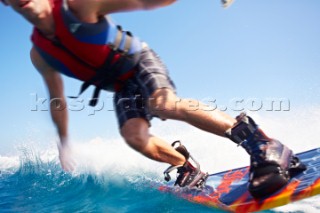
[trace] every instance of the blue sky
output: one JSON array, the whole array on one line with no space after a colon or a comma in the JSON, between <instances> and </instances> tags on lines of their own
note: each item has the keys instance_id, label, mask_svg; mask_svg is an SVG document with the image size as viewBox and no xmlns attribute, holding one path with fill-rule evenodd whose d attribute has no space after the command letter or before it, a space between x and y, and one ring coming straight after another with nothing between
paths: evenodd
<instances>
[{"instance_id":1,"label":"blue sky","mask_svg":"<svg viewBox=\"0 0 320 213\"><path fill-rule=\"evenodd\" d=\"M131 31L147 42L160 56L167 65L178 89L178 94L183 97L201 99L208 98L215 101L219 105L228 105L232 99L236 98L265 100L276 98L284 98L290 100L291 108L303 108L311 105L318 106L320 102L320 29L319 25L320 15L320 4L319 0L248 1L236 1L232 7L226 10L222 9L218 0L203 0L199 1L185 0L166 8L150 11L116 14L111 17L124 28ZM32 94L36 94L41 98L46 98L46 93L41 77L33 67L29 59L31 25L10 9L0 5L1 46L0 50L2 81L0 85L1 95L1 119L0 154L4 155L12 150L14 145L26 141L35 139L41 141L51 140L56 134L47 111L31 111L34 101ZM92 116L87 116L90 112L88 107L80 112L70 112L70 134L73 139L86 141L98 136L106 138L111 137L119 137L117 123L109 100L104 110ZM71 79L65 78L66 95L76 95L82 82ZM84 97L90 98L92 91L87 91ZM111 97L111 94L103 94L102 97ZM230 112L233 116L239 112Z\"/></svg>"}]
</instances>

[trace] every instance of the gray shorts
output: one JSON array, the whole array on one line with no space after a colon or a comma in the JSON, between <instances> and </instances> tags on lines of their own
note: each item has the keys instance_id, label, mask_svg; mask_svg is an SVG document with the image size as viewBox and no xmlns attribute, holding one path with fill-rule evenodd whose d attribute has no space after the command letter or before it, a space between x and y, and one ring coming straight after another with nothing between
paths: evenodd
<instances>
[{"instance_id":1,"label":"gray shorts","mask_svg":"<svg viewBox=\"0 0 320 213\"><path fill-rule=\"evenodd\" d=\"M162 62L158 55L150 48L144 48L141 53L141 58L137 66L135 76L127 81L121 91L115 93L114 104L116 110L116 114L118 122L120 128L124 125L126 121L132 118L141 118L145 119L149 122L154 116L149 111L147 106L148 100L153 93L158 89L167 88L175 92L175 88L174 84L168 75L168 71L166 67Z\"/></svg>"}]
</instances>

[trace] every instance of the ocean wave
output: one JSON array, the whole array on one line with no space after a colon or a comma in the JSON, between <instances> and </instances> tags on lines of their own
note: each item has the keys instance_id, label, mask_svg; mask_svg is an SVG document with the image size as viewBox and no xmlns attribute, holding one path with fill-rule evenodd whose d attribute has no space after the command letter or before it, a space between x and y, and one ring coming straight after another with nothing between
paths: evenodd
<instances>
[{"instance_id":1,"label":"ocean wave","mask_svg":"<svg viewBox=\"0 0 320 213\"><path fill-rule=\"evenodd\" d=\"M99 212L139 212L146 209L152 212L170 212L177 211L192 212L196 211L207 212L212 212L210 208L182 200L172 195L162 193L156 189L164 183L162 179L162 168L160 163L148 161L138 154L118 145L119 140L106 142L101 139L96 139L88 143L81 144L75 148L75 157L78 163L76 169L73 173L66 173L61 168L58 159L58 155L56 149L36 150L31 146L20 148L20 157L1 157L0 166L3 170L0 180L0 209L12 212L34 212L37 208L44 212L56 212L75 211L88 212L92 211ZM274 209L267 212L305 212L312 213L320 210L319 201L319 196ZM117 155L121 149L125 157Z\"/></svg>"},{"instance_id":2,"label":"ocean wave","mask_svg":"<svg viewBox=\"0 0 320 213\"><path fill-rule=\"evenodd\" d=\"M97 138L85 143L73 142L74 158L77 164L74 172L66 173L61 169L58 158L58 152L54 143L42 148L36 144L29 143L21 145L17 148L17 156L0 156L0 209L12 212L33 212L38 208L45 212L63 212L68 211L75 212L79 211L86 212L94 211L101 212L139 212L146 209L152 212L168 212L179 211L192 212L196 211L203 212L212 211L212 209L182 200L172 195L159 192L156 187L164 183L162 175L163 170L168 166L161 163L149 160L131 149L120 139L109 139ZM164 127L160 122L156 122L150 130L156 135L162 135L164 140L169 141L181 140L188 148L194 157L200 162L203 169L211 173L242 166L248 165L249 159L245 151L223 138L202 132L186 125L168 121ZM251 114L263 128L274 137L286 142L296 152L304 151L319 146L317 135L317 129L320 125L319 116L320 109L315 108L308 111L300 111L284 113L278 115L270 114L261 115L257 114ZM320 196L316 196L305 200L277 208L270 212L316 212L320 210L319 200Z\"/></svg>"},{"instance_id":3,"label":"ocean wave","mask_svg":"<svg viewBox=\"0 0 320 213\"><path fill-rule=\"evenodd\" d=\"M127 170L120 169L111 169L115 166L111 163L101 162L93 167L92 166L96 161L89 160L84 164L79 163L76 171L72 173L66 173L61 170L57 157L50 159L42 154L31 150L24 149L19 159L19 167L15 168L15 172L4 172L0 177L0 206L1 212L139 212L143 211L156 212L168 212L189 210L197 208L205 212L210 210L209 208L196 205L159 191L158 187L161 182L158 177L154 172L131 172ZM91 146L99 148L92 144L90 145L84 145L86 149Z\"/></svg>"}]
</instances>

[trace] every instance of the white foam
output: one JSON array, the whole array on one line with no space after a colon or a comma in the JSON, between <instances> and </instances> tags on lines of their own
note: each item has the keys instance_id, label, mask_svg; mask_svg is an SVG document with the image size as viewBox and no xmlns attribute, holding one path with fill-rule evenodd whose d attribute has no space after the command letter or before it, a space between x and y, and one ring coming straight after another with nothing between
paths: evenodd
<instances>
[{"instance_id":1,"label":"white foam","mask_svg":"<svg viewBox=\"0 0 320 213\"><path fill-rule=\"evenodd\" d=\"M296 212L313 213L319 213L320 209L320 204L319 199L320 201L320 196L315 196L301 201L284 206L273 209L278 212Z\"/></svg>"},{"instance_id":2,"label":"white foam","mask_svg":"<svg viewBox=\"0 0 320 213\"><path fill-rule=\"evenodd\" d=\"M18 168L19 164L19 158L16 156L12 157L0 156L0 171L5 171L14 169Z\"/></svg>"},{"instance_id":3,"label":"white foam","mask_svg":"<svg viewBox=\"0 0 320 213\"><path fill-rule=\"evenodd\" d=\"M99 174L108 171L111 175L120 174L136 174L141 172L143 173L149 171L158 171L152 169L159 163L147 160L145 157L129 148L121 139L106 140L101 138L96 138L87 143L80 143L73 147L74 152L76 161L78 165L77 172L91 172Z\"/></svg>"}]
</instances>

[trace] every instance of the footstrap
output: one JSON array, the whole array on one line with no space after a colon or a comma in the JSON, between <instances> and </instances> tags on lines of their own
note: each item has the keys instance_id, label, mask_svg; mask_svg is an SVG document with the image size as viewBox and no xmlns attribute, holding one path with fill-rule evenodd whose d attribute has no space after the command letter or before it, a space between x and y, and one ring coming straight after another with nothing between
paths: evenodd
<instances>
[{"instance_id":1,"label":"footstrap","mask_svg":"<svg viewBox=\"0 0 320 213\"><path fill-rule=\"evenodd\" d=\"M262 177L263 176L268 175L273 173L274 174L279 174L284 177L284 178L289 179L289 175L287 171L283 170L279 165L271 164L270 165L255 167L252 168L250 172L250 181L251 181L256 178Z\"/></svg>"},{"instance_id":2,"label":"footstrap","mask_svg":"<svg viewBox=\"0 0 320 213\"><path fill-rule=\"evenodd\" d=\"M164 177L167 182L171 180L170 172L171 174L171 172L180 168L184 166L182 165L178 165L176 166L171 166L167 168L164 172Z\"/></svg>"}]
</instances>

